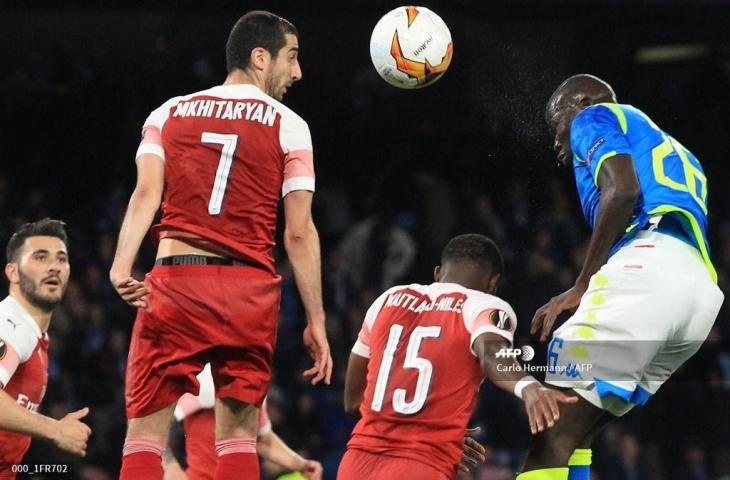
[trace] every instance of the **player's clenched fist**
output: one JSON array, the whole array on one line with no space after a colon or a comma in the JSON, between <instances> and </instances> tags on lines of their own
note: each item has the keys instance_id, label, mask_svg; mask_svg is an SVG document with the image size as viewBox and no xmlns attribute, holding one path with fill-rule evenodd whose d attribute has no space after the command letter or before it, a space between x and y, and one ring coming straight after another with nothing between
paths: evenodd
<instances>
[{"instance_id":1,"label":"player's clenched fist","mask_svg":"<svg viewBox=\"0 0 730 480\"><path fill-rule=\"evenodd\" d=\"M90 427L79 420L88 414L89 408L85 408L69 413L57 422L55 431L51 441L59 448L75 455L83 457L86 453L87 444L91 431Z\"/></svg>"},{"instance_id":2,"label":"player's clenched fist","mask_svg":"<svg viewBox=\"0 0 730 480\"><path fill-rule=\"evenodd\" d=\"M298 471L308 480L322 480L323 471L323 467L318 461L312 460L305 460L303 465Z\"/></svg>"},{"instance_id":3,"label":"player's clenched fist","mask_svg":"<svg viewBox=\"0 0 730 480\"><path fill-rule=\"evenodd\" d=\"M533 434L541 432L547 428L553 427L560 416L558 403L575 403L579 400L577 396L569 396L558 390L542 386L540 383L536 382L525 387L522 394L529 420L530 428Z\"/></svg>"}]
</instances>

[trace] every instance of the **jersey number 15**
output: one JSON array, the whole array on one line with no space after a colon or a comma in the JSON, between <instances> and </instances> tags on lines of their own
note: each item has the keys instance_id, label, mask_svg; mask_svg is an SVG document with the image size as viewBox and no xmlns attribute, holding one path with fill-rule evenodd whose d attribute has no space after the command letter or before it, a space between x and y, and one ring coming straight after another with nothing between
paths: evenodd
<instances>
[{"instance_id":1,"label":"jersey number 15","mask_svg":"<svg viewBox=\"0 0 730 480\"><path fill-rule=\"evenodd\" d=\"M393 393L393 408L395 412L406 415L412 415L417 413L424 407L429 390L433 369L431 362L424 358L419 357L421 342L428 338L438 338L441 333L441 326L419 326L414 329L409 338L403 369L418 369L418 375L415 392L411 401L406 402L407 394L405 388L396 388ZM371 406L372 410L379 412L382 408L389 379L393 364L394 355L397 349L404 327L398 324L393 324L390 329L388 340L382 358L378 374Z\"/></svg>"}]
</instances>

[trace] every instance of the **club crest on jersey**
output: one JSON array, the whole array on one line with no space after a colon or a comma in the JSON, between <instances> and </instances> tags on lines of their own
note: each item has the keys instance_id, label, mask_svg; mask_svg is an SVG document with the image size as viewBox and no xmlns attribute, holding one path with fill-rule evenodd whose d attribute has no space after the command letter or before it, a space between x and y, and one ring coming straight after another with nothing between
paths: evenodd
<instances>
[{"instance_id":1,"label":"club crest on jersey","mask_svg":"<svg viewBox=\"0 0 730 480\"><path fill-rule=\"evenodd\" d=\"M605 141L604 137L600 137L589 149L586 156L585 162L588 166L589 165L591 164L592 158L595 152Z\"/></svg>"},{"instance_id":2,"label":"club crest on jersey","mask_svg":"<svg viewBox=\"0 0 730 480\"><path fill-rule=\"evenodd\" d=\"M501 310L493 310L490 315L489 319L492 324L498 328L503 330L510 331L511 329L511 321L508 314Z\"/></svg>"}]
</instances>

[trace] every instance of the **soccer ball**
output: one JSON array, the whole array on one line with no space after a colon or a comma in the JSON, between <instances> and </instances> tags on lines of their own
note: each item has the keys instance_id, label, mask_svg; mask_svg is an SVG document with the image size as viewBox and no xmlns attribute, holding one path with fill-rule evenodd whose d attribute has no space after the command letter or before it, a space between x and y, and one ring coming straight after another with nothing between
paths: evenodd
<instances>
[{"instance_id":1,"label":"soccer ball","mask_svg":"<svg viewBox=\"0 0 730 480\"><path fill-rule=\"evenodd\" d=\"M422 88L435 82L445 73L452 59L453 47L450 31L442 19L432 11L423 7L403 6L390 11L381 18L374 28L370 42L370 53L373 64L381 77L390 84L400 88L409 89Z\"/></svg>"}]
</instances>

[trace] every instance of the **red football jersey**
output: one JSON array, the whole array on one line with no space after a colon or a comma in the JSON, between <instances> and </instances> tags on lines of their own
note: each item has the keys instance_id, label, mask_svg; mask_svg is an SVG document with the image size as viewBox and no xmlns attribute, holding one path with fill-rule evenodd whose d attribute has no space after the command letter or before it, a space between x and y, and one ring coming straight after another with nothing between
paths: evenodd
<instances>
[{"instance_id":1,"label":"red football jersey","mask_svg":"<svg viewBox=\"0 0 730 480\"><path fill-rule=\"evenodd\" d=\"M4 387L4 391L20 405L33 412L37 412L46 390L48 374L48 335L42 332L33 319L11 296L0 302L0 382ZM30 445L31 436L0 430L0 478L16 478L11 469L13 465L21 463L24 456Z\"/></svg>"},{"instance_id":2,"label":"red football jersey","mask_svg":"<svg viewBox=\"0 0 730 480\"><path fill-rule=\"evenodd\" d=\"M461 458L464 432L472 413L483 374L478 360L471 348L473 342L481 333L494 332L512 342L517 320L512 308L500 298L450 283L436 283L429 285L398 286L388 290L375 301L368 311L357 341L352 350L355 354L369 358L366 388L360 410L362 417L354 429L348 447L421 461L451 476L455 475L457 465Z\"/></svg>"},{"instance_id":3,"label":"red football jersey","mask_svg":"<svg viewBox=\"0 0 730 480\"><path fill-rule=\"evenodd\" d=\"M279 199L294 190L314 190L314 175L311 139L307 123L285 106L249 83L217 86L207 90L169 100L151 114L144 125L143 136L137 155L153 153L165 160L165 179L161 222L153 228L153 238L177 238L223 255L250 260L274 272L273 248Z\"/></svg>"}]
</instances>

